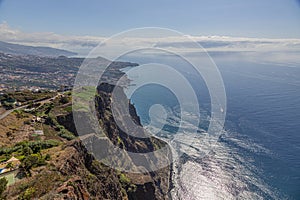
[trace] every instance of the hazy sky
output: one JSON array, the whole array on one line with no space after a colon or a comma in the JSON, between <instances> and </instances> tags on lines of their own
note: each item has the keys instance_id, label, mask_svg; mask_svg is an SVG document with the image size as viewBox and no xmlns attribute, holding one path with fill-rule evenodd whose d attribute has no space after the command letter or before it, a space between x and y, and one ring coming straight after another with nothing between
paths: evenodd
<instances>
[{"instance_id":1,"label":"hazy sky","mask_svg":"<svg viewBox=\"0 0 300 200\"><path fill-rule=\"evenodd\" d=\"M249 1L239 0L209 0L205 1L197 0L187 0L183 1L177 0L121 0L117 1L87 0L0 0L0 23L5 22L11 27L17 29L27 32L53 32L58 34L73 35L84 35L107 36L132 28L148 26L155 26L175 29L184 33L192 35L218 35L252 37L277 38L300 38L300 5L299 1L293 0L253 0Z\"/></svg>"}]
</instances>

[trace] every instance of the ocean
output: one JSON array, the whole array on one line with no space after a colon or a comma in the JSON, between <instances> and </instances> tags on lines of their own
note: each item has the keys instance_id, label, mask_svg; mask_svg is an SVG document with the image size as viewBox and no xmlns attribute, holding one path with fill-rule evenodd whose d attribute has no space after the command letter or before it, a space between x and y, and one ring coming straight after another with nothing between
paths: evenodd
<instances>
[{"instance_id":1,"label":"ocean","mask_svg":"<svg viewBox=\"0 0 300 200\"><path fill-rule=\"evenodd\" d=\"M210 153L205 156L197 156L197 151L192 150L192 147L184 149L183 158L174 163L174 173L173 180L175 186L172 190L172 199L300 199L300 75L300 65L293 63L263 62L258 59L248 59L247 55L241 56L234 54L228 56L216 53L211 55L222 76L227 96L227 109L224 130ZM159 104L165 107L168 117L164 126L160 132L155 133L157 137L166 138L170 135L175 135L179 125L180 117L178 102L175 95L166 88L155 84L148 84L138 89L129 99L134 103L143 125L151 130L155 130L155 123L151 122L149 111L152 105ZM201 116L201 121L199 125L200 134L206 131L209 123L210 115L210 97L204 81L193 70L189 71L184 62L179 62L168 57L168 63L183 73L193 86L197 94ZM141 64L155 62L159 62L167 57L155 55L157 56L145 57L132 56L125 59ZM190 127L186 122L184 142L197 140L197 136L188 134ZM129 76L133 85L136 77ZM184 148L180 145L175 148ZM127 67L126 72L131 69Z\"/></svg>"}]
</instances>

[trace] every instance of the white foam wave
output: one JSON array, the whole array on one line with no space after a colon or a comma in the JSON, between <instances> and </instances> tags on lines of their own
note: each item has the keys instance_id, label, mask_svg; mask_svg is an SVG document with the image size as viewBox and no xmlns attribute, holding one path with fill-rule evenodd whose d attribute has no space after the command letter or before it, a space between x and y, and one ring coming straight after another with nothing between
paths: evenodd
<instances>
[{"instance_id":1,"label":"white foam wave","mask_svg":"<svg viewBox=\"0 0 300 200\"><path fill-rule=\"evenodd\" d=\"M211 143L215 138L211 141L209 135L202 130L197 133L189 131L195 129L191 123L196 116L189 113L190 120L181 123L182 133L171 134L166 131L161 131L161 135L157 136L168 142L175 149L178 154L184 153L184 158L175 161L174 168L173 182L175 186L171 192L173 199L191 200L212 199L280 199L280 195L264 182L262 178L262 172L254 164L253 156L246 155L242 152L247 152L250 154L271 156L271 152L262 146L253 142L248 139L237 134L223 133L223 140L216 143ZM175 127L179 125L180 116L173 113L172 118L166 121L169 126ZM154 130L155 126L149 128ZM204 154L210 151L209 155ZM170 115L170 110L167 111Z\"/></svg>"}]
</instances>

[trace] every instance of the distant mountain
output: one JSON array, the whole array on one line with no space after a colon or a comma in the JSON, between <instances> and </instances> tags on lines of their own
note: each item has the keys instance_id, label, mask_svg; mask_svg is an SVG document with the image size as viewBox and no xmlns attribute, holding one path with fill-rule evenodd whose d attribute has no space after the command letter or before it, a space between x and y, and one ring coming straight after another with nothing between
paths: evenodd
<instances>
[{"instance_id":1,"label":"distant mountain","mask_svg":"<svg viewBox=\"0 0 300 200\"><path fill-rule=\"evenodd\" d=\"M28 46L16 44L9 43L1 41L0 42L0 52L8 54L23 55L28 55L45 56L50 57L67 56L67 57L76 55L78 54L70 51L59 49L48 47L40 47Z\"/></svg>"}]
</instances>

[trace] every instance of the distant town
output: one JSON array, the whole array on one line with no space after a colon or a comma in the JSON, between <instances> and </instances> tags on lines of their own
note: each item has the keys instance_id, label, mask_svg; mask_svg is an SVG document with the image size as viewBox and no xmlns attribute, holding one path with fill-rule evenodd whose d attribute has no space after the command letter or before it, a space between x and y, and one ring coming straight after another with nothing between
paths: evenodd
<instances>
[{"instance_id":1,"label":"distant town","mask_svg":"<svg viewBox=\"0 0 300 200\"><path fill-rule=\"evenodd\" d=\"M17 55L0 53L0 92L20 91L27 90L35 92L44 91L63 91L71 89L80 66L84 60L84 58L69 58L64 56L54 57L44 57L33 55ZM112 80L119 77L120 73L123 73L118 69L130 66L135 66L138 64L126 62L114 62L112 67L110 68L110 72L103 76L103 79ZM101 65L105 66L109 61L103 58L95 58L93 61L95 62L95 66ZM92 68L91 75L96 75Z\"/></svg>"},{"instance_id":2,"label":"distant town","mask_svg":"<svg viewBox=\"0 0 300 200\"><path fill-rule=\"evenodd\" d=\"M33 91L46 90L58 90L63 86L70 87L74 81L75 76L77 71L83 60L82 58L68 58L63 56L55 58L34 56L30 55L13 55L0 53L0 92L7 91L15 91L28 90Z\"/></svg>"}]
</instances>

